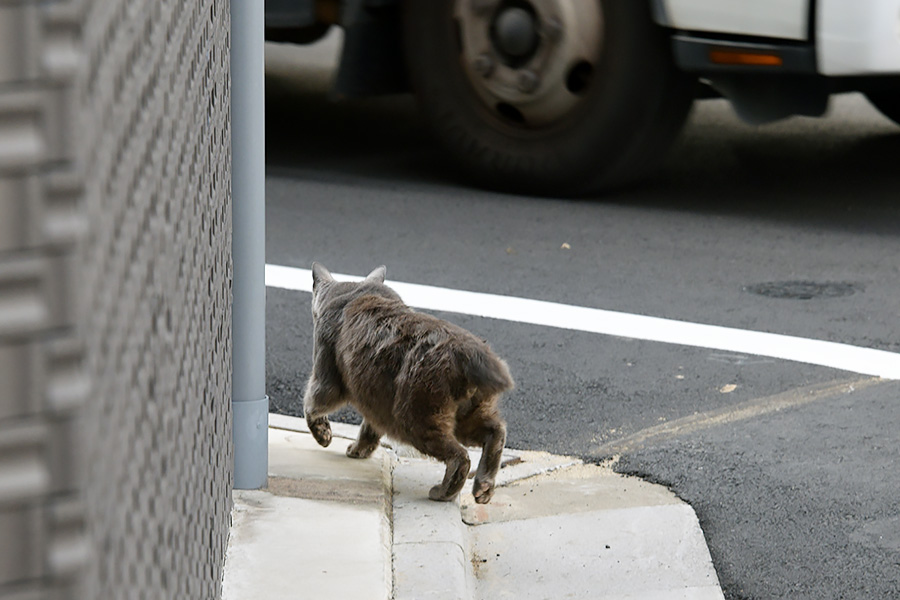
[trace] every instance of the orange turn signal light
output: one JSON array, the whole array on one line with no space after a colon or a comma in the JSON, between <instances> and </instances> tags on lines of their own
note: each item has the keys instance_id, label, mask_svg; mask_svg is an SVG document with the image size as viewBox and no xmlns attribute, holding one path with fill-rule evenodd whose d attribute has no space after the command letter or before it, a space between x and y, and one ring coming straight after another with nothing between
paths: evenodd
<instances>
[{"instance_id":1,"label":"orange turn signal light","mask_svg":"<svg viewBox=\"0 0 900 600\"><path fill-rule=\"evenodd\" d=\"M775 53L755 52L742 50L726 49L721 48L709 50L709 59L711 63L720 65L759 66L778 67L783 66L783 61L782 57Z\"/></svg>"}]
</instances>

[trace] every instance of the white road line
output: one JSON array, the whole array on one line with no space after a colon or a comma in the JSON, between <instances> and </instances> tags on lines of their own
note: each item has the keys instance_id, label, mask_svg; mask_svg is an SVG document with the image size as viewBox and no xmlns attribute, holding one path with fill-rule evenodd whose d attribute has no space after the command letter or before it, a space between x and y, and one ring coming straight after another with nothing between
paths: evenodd
<instances>
[{"instance_id":1,"label":"white road line","mask_svg":"<svg viewBox=\"0 0 900 600\"><path fill-rule=\"evenodd\" d=\"M889 379L900 379L900 354L838 343L783 335L680 321L515 297L457 290L416 284L388 281L389 285L412 307L435 311L442 311L614 336L769 357L828 367L856 373ZM266 286L308 292L312 291L311 270L266 264ZM363 277L334 274L338 280L357 281Z\"/></svg>"}]
</instances>

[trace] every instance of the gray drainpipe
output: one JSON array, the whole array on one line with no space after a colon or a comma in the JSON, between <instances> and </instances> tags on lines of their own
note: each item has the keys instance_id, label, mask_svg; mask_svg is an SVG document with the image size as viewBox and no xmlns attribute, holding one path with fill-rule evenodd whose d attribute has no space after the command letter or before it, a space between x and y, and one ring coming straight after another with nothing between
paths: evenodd
<instances>
[{"instance_id":1,"label":"gray drainpipe","mask_svg":"<svg viewBox=\"0 0 900 600\"><path fill-rule=\"evenodd\" d=\"M268 461L268 398L265 393L265 198L264 37L264 0L231 0L231 88L233 240L233 323L232 380L234 489L257 489L266 486Z\"/></svg>"}]
</instances>

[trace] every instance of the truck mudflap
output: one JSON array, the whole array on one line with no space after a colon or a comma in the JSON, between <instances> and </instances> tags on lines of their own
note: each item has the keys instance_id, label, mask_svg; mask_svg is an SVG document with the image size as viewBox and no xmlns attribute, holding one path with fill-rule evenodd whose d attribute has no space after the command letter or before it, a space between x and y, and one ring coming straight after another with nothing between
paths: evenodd
<instances>
[{"instance_id":1,"label":"truck mudflap","mask_svg":"<svg viewBox=\"0 0 900 600\"><path fill-rule=\"evenodd\" d=\"M332 92L336 97L355 97L408 92L410 88L404 61L400 12L400 3L396 0L346 0L342 6L341 25L344 31L344 43L339 67Z\"/></svg>"}]
</instances>

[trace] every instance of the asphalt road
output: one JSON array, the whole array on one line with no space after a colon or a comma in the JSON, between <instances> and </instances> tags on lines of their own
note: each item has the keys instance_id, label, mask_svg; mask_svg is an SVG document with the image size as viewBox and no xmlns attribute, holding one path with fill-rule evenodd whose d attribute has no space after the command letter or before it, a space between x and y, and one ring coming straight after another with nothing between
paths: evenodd
<instances>
[{"instance_id":1,"label":"asphalt road","mask_svg":"<svg viewBox=\"0 0 900 600\"><path fill-rule=\"evenodd\" d=\"M700 102L661 175L640 188L582 201L509 196L472 189L460 184L422 126L410 96L333 104L326 99L334 41L294 53L272 48L267 103L267 263L306 268L316 259L336 272L361 275L385 263L391 280L499 294L900 351L900 168L900 130L856 95L837 98L827 119L794 119L761 128L742 125L723 101ZM900 598L900 435L900 383L799 363L446 313L440 315L485 337L509 363L518 387L503 400L510 446L616 461L617 469L668 485L698 511L726 597L733 599ZM311 321L307 294L270 288L268 296L268 390L274 411L301 415L303 387L311 365ZM336 419L359 420L346 409ZM799 290L786 282L810 282Z\"/></svg>"}]
</instances>

